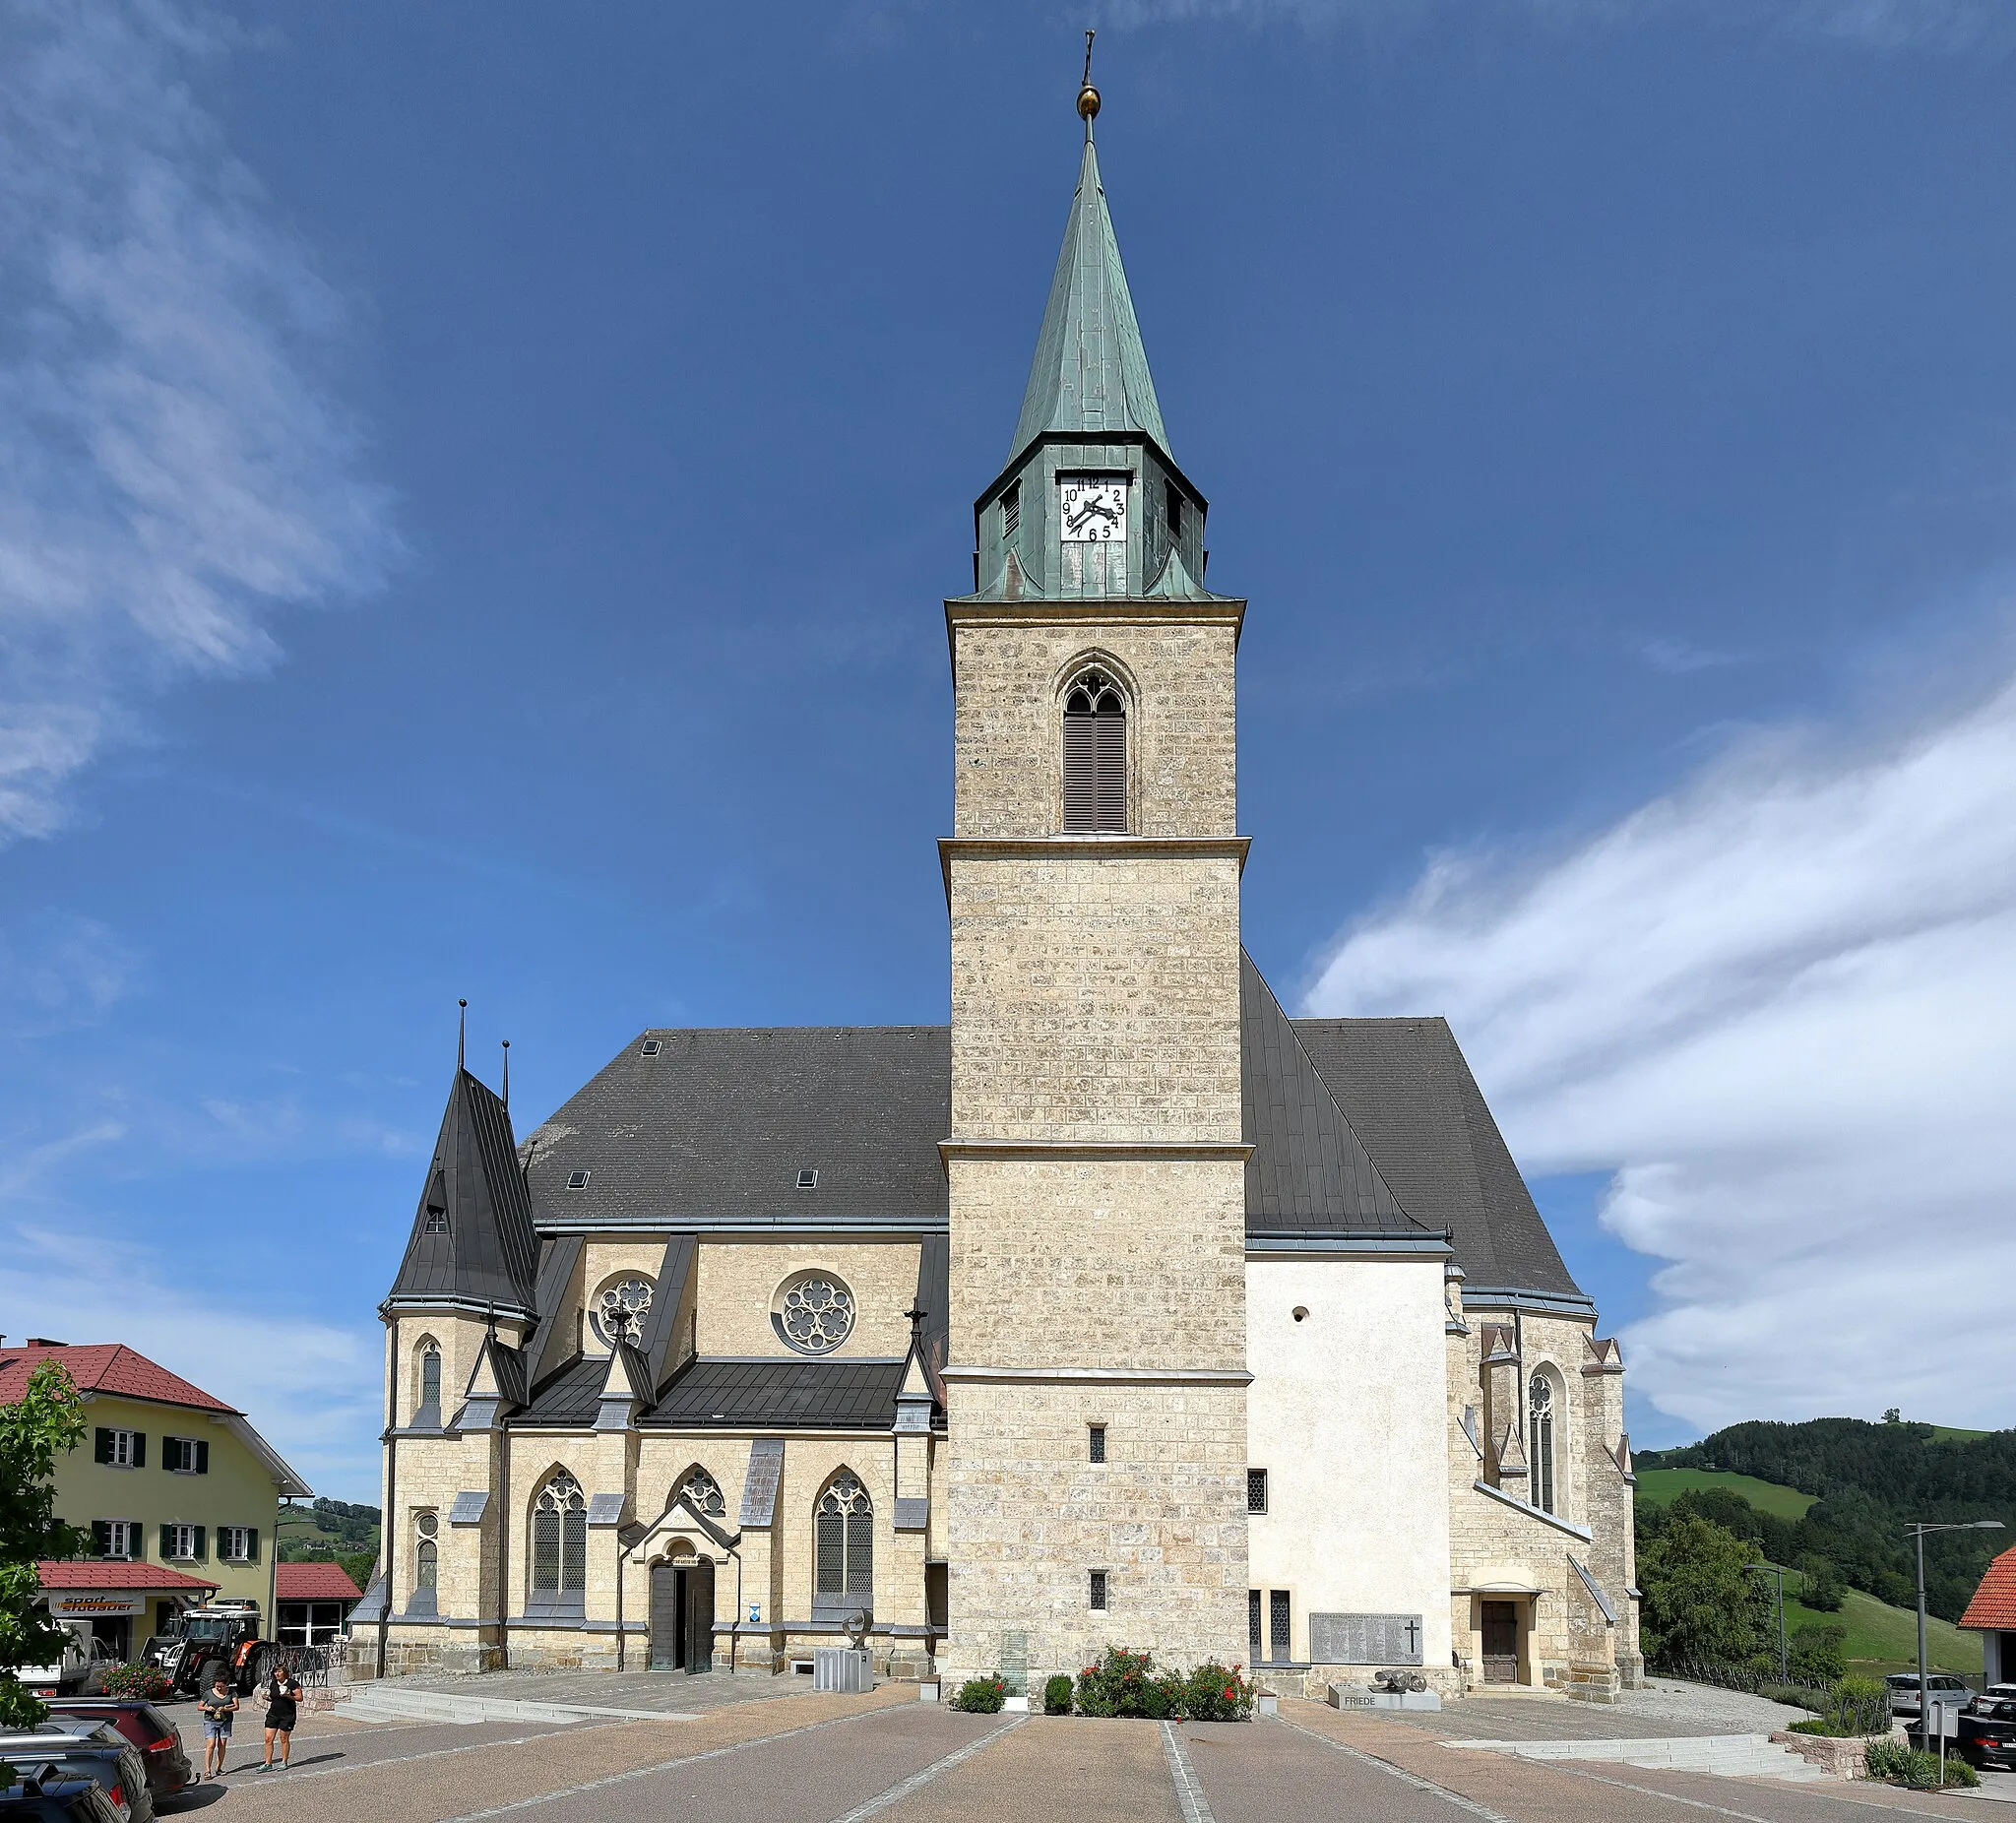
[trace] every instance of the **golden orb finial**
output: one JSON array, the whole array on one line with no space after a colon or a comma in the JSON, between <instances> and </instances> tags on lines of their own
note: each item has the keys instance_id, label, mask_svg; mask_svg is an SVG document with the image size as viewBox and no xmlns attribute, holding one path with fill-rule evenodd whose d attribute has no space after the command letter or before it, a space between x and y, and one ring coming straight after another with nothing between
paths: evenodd
<instances>
[{"instance_id":1,"label":"golden orb finial","mask_svg":"<svg viewBox=\"0 0 2016 1823\"><path fill-rule=\"evenodd\" d=\"M1091 129L1091 124L1101 109L1101 94L1090 79L1090 67L1095 31L1088 30L1086 33L1087 45L1082 85L1077 99L1077 112L1086 121L1088 133Z\"/></svg>"}]
</instances>

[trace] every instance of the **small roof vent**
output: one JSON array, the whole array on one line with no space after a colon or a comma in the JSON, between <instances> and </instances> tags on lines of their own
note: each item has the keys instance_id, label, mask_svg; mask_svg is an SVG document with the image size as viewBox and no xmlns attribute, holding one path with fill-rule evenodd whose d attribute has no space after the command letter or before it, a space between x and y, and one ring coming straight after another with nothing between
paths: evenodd
<instances>
[{"instance_id":1,"label":"small roof vent","mask_svg":"<svg viewBox=\"0 0 2016 1823\"><path fill-rule=\"evenodd\" d=\"M588 1186L592 1175L592 1170L582 1169L569 1172L565 1187L571 1191L585 1190Z\"/></svg>"},{"instance_id":2,"label":"small roof vent","mask_svg":"<svg viewBox=\"0 0 2016 1823\"><path fill-rule=\"evenodd\" d=\"M810 1190L817 1187L819 1173L817 1168L799 1168L796 1174L796 1187L800 1190Z\"/></svg>"},{"instance_id":3,"label":"small roof vent","mask_svg":"<svg viewBox=\"0 0 2016 1823\"><path fill-rule=\"evenodd\" d=\"M662 1041L658 1038L646 1038L641 1045L641 1055L647 1057L655 1057L661 1054L662 1047Z\"/></svg>"}]
</instances>

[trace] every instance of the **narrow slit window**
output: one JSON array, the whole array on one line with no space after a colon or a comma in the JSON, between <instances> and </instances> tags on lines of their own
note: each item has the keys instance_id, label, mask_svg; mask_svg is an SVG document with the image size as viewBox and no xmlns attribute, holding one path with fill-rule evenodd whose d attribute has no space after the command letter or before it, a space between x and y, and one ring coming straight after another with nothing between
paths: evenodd
<instances>
[{"instance_id":1,"label":"narrow slit window","mask_svg":"<svg viewBox=\"0 0 2016 1823\"><path fill-rule=\"evenodd\" d=\"M1249 1469L1247 1473L1247 1509L1250 1514L1266 1514L1268 1510L1268 1472L1264 1469Z\"/></svg>"},{"instance_id":2,"label":"narrow slit window","mask_svg":"<svg viewBox=\"0 0 2016 1823\"><path fill-rule=\"evenodd\" d=\"M1291 1638L1292 1602L1290 1591L1270 1591L1269 1637L1270 1662L1278 1664L1289 1663L1292 1657Z\"/></svg>"},{"instance_id":3,"label":"narrow slit window","mask_svg":"<svg viewBox=\"0 0 2016 1823\"><path fill-rule=\"evenodd\" d=\"M1000 499L1001 521L1001 534L1004 541L1013 540L1019 532L1021 513L1021 484L1018 480L1004 492Z\"/></svg>"},{"instance_id":4,"label":"narrow slit window","mask_svg":"<svg viewBox=\"0 0 2016 1823\"><path fill-rule=\"evenodd\" d=\"M1127 717L1121 693L1106 677L1096 671L1084 675L1067 694L1064 713L1064 830L1068 833L1127 833Z\"/></svg>"},{"instance_id":5,"label":"narrow slit window","mask_svg":"<svg viewBox=\"0 0 2016 1823\"><path fill-rule=\"evenodd\" d=\"M1256 1589L1248 1589L1248 1664L1255 1666L1263 1662L1264 1654L1263 1631L1263 1591Z\"/></svg>"},{"instance_id":6,"label":"narrow slit window","mask_svg":"<svg viewBox=\"0 0 2016 1823\"><path fill-rule=\"evenodd\" d=\"M1183 501L1179 491L1171 484L1165 484L1166 523L1168 536L1172 543L1181 537L1183 519Z\"/></svg>"},{"instance_id":7,"label":"narrow slit window","mask_svg":"<svg viewBox=\"0 0 2016 1823\"><path fill-rule=\"evenodd\" d=\"M1089 1460L1096 1464L1103 1464L1107 1461L1106 1446L1106 1426L1102 1424L1094 1424L1089 1427Z\"/></svg>"},{"instance_id":8,"label":"narrow slit window","mask_svg":"<svg viewBox=\"0 0 2016 1823\"><path fill-rule=\"evenodd\" d=\"M1108 1573L1103 1570L1092 1570L1090 1574L1090 1609L1096 1612L1103 1612L1108 1610Z\"/></svg>"}]
</instances>

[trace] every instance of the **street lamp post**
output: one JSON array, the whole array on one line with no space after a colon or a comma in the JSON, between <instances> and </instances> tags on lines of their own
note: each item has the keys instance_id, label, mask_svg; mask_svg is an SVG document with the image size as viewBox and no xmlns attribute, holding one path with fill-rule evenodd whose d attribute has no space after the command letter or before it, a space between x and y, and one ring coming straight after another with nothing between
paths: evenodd
<instances>
[{"instance_id":1,"label":"street lamp post","mask_svg":"<svg viewBox=\"0 0 2016 1823\"><path fill-rule=\"evenodd\" d=\"M1789 1675L1784 1598L1784 1570L1781 1566L1765 1563L1754 1563L1743 1566L1748 1570L1772 1574L1776 1577L1776 1597L1781 1683L1789 1681Z\"/></svg>"},{"instance_id":2,"label":"street lamp post","mask_svg":"<svg viewBox=\"0 0 2016 1823\"><path fill-rule=\"evenodd\" d=\"M1907 1528L1915 1542L1917 1563L1917 1647L1921 1746L1924 1743L1929 1709L1926 1665L1926 1603L1923 1560L1923 1539L1927 1534L1958 1530L2002 1530L2002 1522L1993 1518L1979 1521L1942 1524L1914 1523ZM1939 1732L1940 1782L1943 1787L1945 1731L1942 1725Z\"/></svg>"}]
</instances>

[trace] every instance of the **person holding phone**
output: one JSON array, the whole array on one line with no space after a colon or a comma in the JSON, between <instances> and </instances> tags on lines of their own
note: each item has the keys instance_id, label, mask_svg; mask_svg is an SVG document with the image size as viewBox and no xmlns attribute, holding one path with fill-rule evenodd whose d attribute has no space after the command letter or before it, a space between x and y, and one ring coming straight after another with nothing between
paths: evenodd
<instances>
[{"instance_id":1,"label":"person holding phone","mask_svg":"<svg viewBox=\"0 0 2016 1823\"><path fill-rule=\"evenodd\" d=\"M280 1767L284 1770L287 1768L290 1752L290 1737L297 1721L297 1708L301 1687L289 1668L282 1662L274 1666L268 1682L268 1706L264 1722L265 1758L261 1771L275 1770L274 1751L277 1739L280 1749Z\"/></svg>"}]
</instances>

